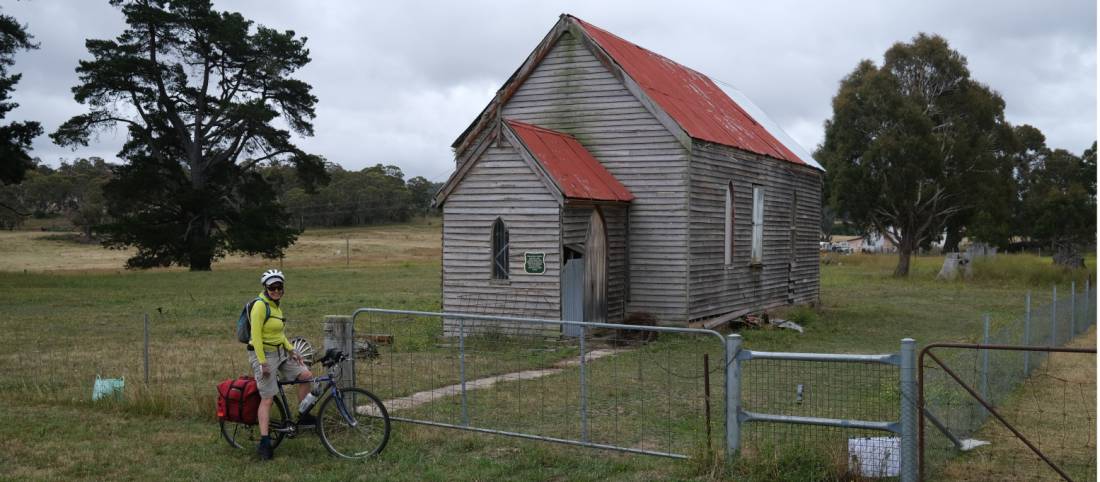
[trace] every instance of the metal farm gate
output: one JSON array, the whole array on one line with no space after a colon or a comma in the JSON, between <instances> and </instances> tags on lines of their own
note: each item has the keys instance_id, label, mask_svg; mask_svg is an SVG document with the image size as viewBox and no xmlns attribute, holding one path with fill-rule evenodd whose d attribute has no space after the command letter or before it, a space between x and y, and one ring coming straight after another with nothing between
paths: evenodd
<instances>
[{"instance_id":1,"label":"metal farm gate","mask_svg":"<svg viewBox=\"0 0 1100 482\"><path fill-rule=\"evenodd\" d=\"M1084 443L1077 442L1081 447L1068 447L1070 452L1083 447L1088 452L1085 457L1073 458L1073 454L1056 457L1048 453L1052 449L1066 452L1065 434L1052 441L1042 439L1028 429L1035 430L1035 419L1048 425L1052 422L1041 418L1044 411L1056 418L1064 418L1065 404L1065 393L1040 393L1036 395L1027 408L1015 409L1010 417L1004 407L998 407L990 393L990 353L1023 354L1025 374L1031 372L1030 353L1043 354L1049 364L1053 353L1092 354L1091 363L1095 364L1096 348L946 343L933 343L921 350L919 361L920 409L919 437L920 477L923 481L930 471L926 469L926 419L960 451L964 452L990 443L982 440L961 438L968 434L954 434L955 428L939 419L926 408L925 383L925 359L935 362L930 368L938 369L953 381L979 409L977 418L984 419L992 416L998 426L1010 432L1015 439L1028 449L1001 459L1012 459L1010 470L1021 477L1029 479L1058 478L1069 481L1075 480L1066 468L1072 464L1075 473L1092 480L1096 470L1094 429L1095 420L1088 414L1084 415L1086 425L1082 427L1062 426L1061 431L1085 431ZM978 355L971 358L979 361L977 384L966 381L965 366L959 366L958 360L949 358L946 362L934 353L932 349L970 351ZM1070 394L1074 400L1079 395L1087 400L1094 400L1095 385ZM1000 477L977 468L976 479L995 479ZM1057 379L1063 386L1070 381L1041 372L1032 376ZM1030 423L1028 428L1021 427L1012 418L1018 418ZM1035 456L1034 462L1029 461L1029 453ZM1022 403L1017 392L1017 404ZM1001 445L1016 444L1010 441ZM940 398L945 397L941 388Z\"/></svg>"},{"instance_id":2,"label":"metal farm gate","mask_svg":"<svg viewBox=\"0 0 1100 482\"><path fill-rule=\"evenodd\" d=\"M706 408L707 391L724 389L707 386L707 361L723 359L723 335L711 330L534 319L499 316L390 310L366 308L354 312L354 338L361 348L369 344L374 357L358 364L355 382L382 397L394 420L425 425L635 453L683 458L704 444L711 415ZM446 322L448 336L441 336L440 327Z\"/></svg>"},{"instance_id":3,"label":"metal farm gate","mask_svg":"<svg viewBox=\"0 0 1100 482\"><path fill-rule=\"evenodd\" d=\"M730 458L762 453L769 445L767 433L785 433L804 446L819 446L844 453L851 471L867 475L895 475L906 481L916 480L916 403L915 342L903 339L899 353L865 355L762 352L744 349L740 335L724 335L711 330L362 308L349 317L333 317L327 322L344 324L326 344L358 352L353 382L381 396L396 421L581 446L684 459L712 446Z\"/></svg>"},{"instance_id":4,"label":"metal farm gate","mask_svg":"<svg viewBox=\"0 0 1100 482\"><path fill-rule=\"evenodd\" d=\"M903 339L898 353L878 354L840 354L773 352L755 351L742 348L739 334L728 337L728 378L732 386L729 395L727 445L734 454L745 445L757 451L804 451L810 445L847 462L848 472L867 477L900 477L903 482L917 480L917 392L914 339Z\"/></svg>"}]
</instances>

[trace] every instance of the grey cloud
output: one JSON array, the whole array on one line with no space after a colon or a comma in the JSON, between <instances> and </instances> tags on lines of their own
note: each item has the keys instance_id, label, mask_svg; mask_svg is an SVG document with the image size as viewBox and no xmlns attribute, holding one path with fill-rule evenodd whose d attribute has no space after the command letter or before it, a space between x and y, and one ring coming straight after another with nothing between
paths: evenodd
<instances>
[{"instance_id":1,"label":"grey cloud","mask_svg":"<svg viewBox=\"0 0 1100 482\"><path fill-rule=\"evenodd\" d=\"M968 58L974 77L1003 94L1009 122L1039 126L1053 146L1079 152L1096 138L1096 5L1091 2L975 1L881 2L817 2L784 0L772 2L681 1L521 2L482 0L460 2L246 1L216 1L217 9L239 11L258 23L308 36L313 62L297 75L312 85L319 100L315 138L301 140L302 146L354 170L378 163L397 164L408 174L443 179L454 164L448 147L565 11L627 39L737 87L810 151L822 140L822 124L831 114L830 103L840 81L862 58L881 62L883 52L895 42L909 40L918 32L940 33ZM69 116L84 111L70 96L77 59L85 56L84 37L114 37L121 29L121 16L104 1L55 2L36 0L6 5L3 11L29 24L43 48L20 55L15 69L27 73L17 92L18 116L41 120L49 131ZM35 154L47 160L75 154L51 145L45 135L35 142ZM107 139L86 151L113 153L121 140Z\"/></svg>"}]
</instances>

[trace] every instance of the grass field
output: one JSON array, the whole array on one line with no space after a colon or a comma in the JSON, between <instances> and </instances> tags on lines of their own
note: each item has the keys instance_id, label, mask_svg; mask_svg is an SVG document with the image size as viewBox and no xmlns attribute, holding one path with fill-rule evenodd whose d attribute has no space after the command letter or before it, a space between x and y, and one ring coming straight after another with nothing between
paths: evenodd
<instances>
[{"instance_id":1,"label":"grass field","mask_svg":"<svg viewBox=\"0 0 1100 482\"><path fill-rule=\"evenodd\" d=\"M49 231L0 232L0 318L10 348L0 355L0 364L8 373L0 383L0 398L7 423L0 426L7 448L0 450L3 477L113 479L297 478L296 470L318 479L368 478L401 480L498 479L622 480L707 479L731 475L752 480L826 478L837 472L831 461L800 460L797 454L768 466L730 468L707 462L705 453L689 463L578 449L398 424L392 444L380 458L362 464L332 460L311 436L286 443L273 464L253 464L249 454L231 450L219 439L212 418L213 386L217 381L248 370L239 346L232 338L231 325L240 304L256 293L258 271L280 262L234 256L216 263L212 273L192 273L178 268L135 272L120 269L126 253L77 244ZM844 256L822 267L821 306L778 313L804 324L807 333L760 330L743 333L749 349L867 353L896 351L901 337L911 336L922 342L975 339L981 330L981 313L991 312L995 324L1021 316L1025 290L1047 293L1051 282L1083 281L1085 272L1064 272L1049 266L1050 259L1031 256L999 256L994 263L979 263L975 279L965 282L935 282L940 257L915 257L910 280L891 279L895 257ZM320 321L325 314L345 314L364 306L434 311L439 309L439 221L428 219L405 225L307 231L281 262L288 275L287 307L290 333L320 340ZM94 405L88 400L95 375L127 377L126 401ZM150 314L152 385L141 389L142 316ZM782 469L793 464L806 470Z\"/></svg>"},{"instance_id":2,"label":"grass field","mask_svg":"<svg viewBox=\"0 0 1100 482\"><path fill-rule=\"evenodd\" d=\"M373 227L369 229L341 228L311 230L288 249L283 264L288 268L308 267L371 266L396 262L438 262L441 251L440 246L439 218L420 218L408 224ZM118 271L133 251L100 249L97 244L82 244L74 241L76 234L55 231L56 225L46 231L34 230L0 231L0 271L15 272L23 271L60 273ZM215 269L222 270L249 267L255 268L270 266L273 262L257 257L230 256L217 262ZM180 271L179 267L167 271Z\"/></svg>"}]
</instances>

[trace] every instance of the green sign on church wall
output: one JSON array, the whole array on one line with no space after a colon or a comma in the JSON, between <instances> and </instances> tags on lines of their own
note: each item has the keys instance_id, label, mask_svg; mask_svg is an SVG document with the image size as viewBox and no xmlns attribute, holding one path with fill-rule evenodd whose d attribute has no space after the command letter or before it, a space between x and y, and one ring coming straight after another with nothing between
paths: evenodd
<instances>
[{"instance_id":1,"label":"green sign on church wall","mask_svg":"<svg viewBox=\"0 0 1100 482\"><path fill-rule=\"evenodd\" d=\"M524 255L525 259L524 268L525 273L530 274L543 274L545 271L545 253L541 252L525 252Z\"/></svg>"}]
</instances>

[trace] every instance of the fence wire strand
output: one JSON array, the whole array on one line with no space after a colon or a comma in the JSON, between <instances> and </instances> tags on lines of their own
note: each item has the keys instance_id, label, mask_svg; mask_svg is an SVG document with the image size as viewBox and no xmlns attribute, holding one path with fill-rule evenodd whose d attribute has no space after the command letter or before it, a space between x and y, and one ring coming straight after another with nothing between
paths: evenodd
<instances>
[{"instance_id":1,"label":"fence wire strand","mask_svg":"<svg viewBox=\"0 0 1100 482\"><path fill-rule=\"evenodd\" d=\"M587 425L587 442L652 452L694 455L707 445L703 353L710 356L711 425L715 428L710 445L719 451L724 445L720 429L725 411L723 346L711 337L609 329L585 330L585 396L582 402L579 362L581 337L564 336L560 328L533 327L518 323L474 324L446 318L387 314L362 315L357 322L357 384L378 393L395 417L581 441L582 423ZM5 367L15 369L10 385L49 400L84 401L90 399L95 376L126 379L123 402L140 398L149 411L208 414L216 397L210 381L251 373L243 346L230 339L208 342L189 335L195 329L158 313L150 313L150 386L142 386L142 316L127 320L92 319L98 336L110 338L111 357L75 349L71 341L47 335L65 327L53 322L18 332L16 342L35 347L35 356L0 355ZM969 350L944 353L944 361L1011 419L1038 427L1034 441L1083 480L1095 480L1095 370L1076 369L1080 355ZM746 411L798 416L878 421L899 420L898 367L868 364L767 360L750 360L743 363L742 402ZM934 365L925 365L926 408L957 438L993 441L993 446L962 453L926 419L926 466L931 477L986 478L980 470L1000 463L1026 479L1047 477L1048 471L990 420L989 414ZM1032 293L1030 309L1011 319L992 319L988 343L1057 346L1080 341L1083 333L1095 333L1097 290L1061 286L1056 300L1049 291ZM840 466L852 468L852 454L886 453L894 442L890 433L859 429L751 422L743 426L743 452L746 457L807 453L807 446L821 449L810 455ZM320 324L304 323L291 328L320 346ZM536 301L524 306L533 313L543 313L544 303ZM1009 462L1001 462L1001 447L1015 447ZM511 300L472 300L498 308ZM895 460L883 455L884 470L896 470Z\"/></svg>"},{"instance_id":2,"label":"fence wire strand","mask_svg":"<svg viewBox=\"0 0 1100 482\"><path fill-rule=\"evenodd\" d=\"M585 329L581 336L566 336L559 325L539 325L513 321L459 320L455 317L399 315L369 312L358 316L355 335L364 341L376 340L377 357L359 364L356 382L382 397L393 416L431 424L443 424L619 447L634 450L690 456L706 446L705 433L703 353L722 360L723 346L715 337L628 329ZM712 401L710 417L719 421L725 407ZM721 377L713 377L711 393L723 393ZM584 364L581 368L581 343L583 336ZM445 365L434 361L448 359Z\"/></svg>"},{"instance_id":3,"label":"fence wire strand","mask_svg":"<svg viewBox=\"0 0 1100 482\"><path fill-rule=\"evenodd\" d=\"M742 403L745 411L767 414L881 422L898 421L900 416L899 370L897 366L864 363L781 360L751 360L743 364ZM809 462L840 468L839 473L848 472L866 475L897 476L900 469L898 437L888 432L864 429L831 427L764 422L749 422L742 427L746 456L770 459L804 457Z\"/></svg>"},{"instance_id":4,"label":"fence wire strand","mask_svg":"<svg viewBox=\"0 0 1100 482\"><path fill-rule=\"evenodd\" d=\"M955 349L938 354L944 363L1009 421L1076 480L1096 480L1095 400L1096 379L1094 354ZM925 476L930 479L977 480L1061 480L1060 476L1031 451L935 363L926 359L924 363L925 409L963 444L983 444L971 450L962 451L927 418L925 424ZM1057 298L1050 292L1044 296L1034 292L1018 319L992 320L989 337L977 337L980 344L1045 346L1049 347L1076 346L1095 347L1096 291L1065 286L1058 290Z\"/></svg>"}]
</instances>

